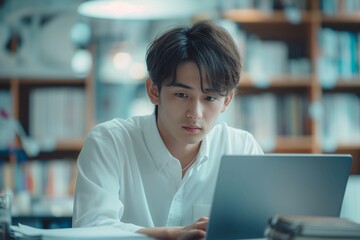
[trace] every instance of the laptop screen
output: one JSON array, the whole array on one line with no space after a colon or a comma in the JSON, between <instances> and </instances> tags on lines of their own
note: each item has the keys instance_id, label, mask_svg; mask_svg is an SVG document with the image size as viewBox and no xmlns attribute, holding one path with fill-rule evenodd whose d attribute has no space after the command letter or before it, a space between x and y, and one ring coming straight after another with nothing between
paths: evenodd
<instances>
[{"instance_id":1,"label":"laptop screen","mask_svg":"<svg viewBox=\"0 0 360 240\"><path fill-rule=\"evenodd\" d=\"M232 239L263 238L268 219L277 214L300 215L339 216L345 189L351 166L351 155L329 154L269 154L267 155L253 155L223 156L221 162L214 194L207 234L207 239Z\"/></svg>"}]
</instances>

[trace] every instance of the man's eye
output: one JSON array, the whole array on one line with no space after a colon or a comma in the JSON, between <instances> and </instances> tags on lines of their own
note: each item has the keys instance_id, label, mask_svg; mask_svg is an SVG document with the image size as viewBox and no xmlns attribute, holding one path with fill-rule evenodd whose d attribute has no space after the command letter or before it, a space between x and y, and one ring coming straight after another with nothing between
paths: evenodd
<instances>
[{"instance_id":1,"label":"man's eye","mask_svg":"<svg viewBox=\"0 0 360 240\"><path fill-rule=\"evenodd\" d=\"M180 98L187 98L187 95L184 93L175 93L176 96Z\"/></svg>"},{"instance_id":2,"label":"man's eye","mask_svg":"<svg viewBox=\"0 0 360 240\"><path fill-rule=\"evenodd\" d=\"M207 101L212 102L216 100L218 98L211 96L206 96L205 99Z\"/></svg>"}]
</instances>

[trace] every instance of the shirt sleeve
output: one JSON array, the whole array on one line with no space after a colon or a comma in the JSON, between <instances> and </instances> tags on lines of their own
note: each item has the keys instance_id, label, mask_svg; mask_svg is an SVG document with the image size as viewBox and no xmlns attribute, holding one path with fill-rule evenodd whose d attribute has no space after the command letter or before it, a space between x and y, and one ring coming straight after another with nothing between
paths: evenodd
<instances>
[{"instance_id":1,"label":"shirt sleeve","mask_svg":"<svg viewBox=\"0 0 360 240\"><path fill-rule=\"evenodd\" d=\"M226 142L227 140L227 148L224 154L228 154L232 155L237 154L260 155L264 154L264 153L261 147L252 134L247 131L227 126L227 124L223 122L222 127L223 131L223 137Z\"/></svg>"},{"instance_id":2,"label":"shirt sleeve","mask_svg":"<svg viewBox=\"0 0 360 240\"><path fill-rule=\"evenodd\" d=\"M246 150L245 148L246 154L249 154L260 155L264 154L264 153L261 147L257 141L255 139L252 134L248 133L247 132L246 139Z\"/></svg>"},{"instance_id":3,"label":"shirt sleeve","mask_svg":"<svg viewBox=\"0 0 360 240\"><path fill-rule=\"evenodd\" d=\"M120 222L124 211L124 206L119 197L120 186L119 181L120 168L119 157L116 150L122 146L115 146L110 136L102 133L98 129L94 129L88 136L78 158L78 172L75 195L74 202L73 223L73 227L98 226L117 226L124 230L134 232L144 227L128 223Z\"/></svg>"}]
</instances>

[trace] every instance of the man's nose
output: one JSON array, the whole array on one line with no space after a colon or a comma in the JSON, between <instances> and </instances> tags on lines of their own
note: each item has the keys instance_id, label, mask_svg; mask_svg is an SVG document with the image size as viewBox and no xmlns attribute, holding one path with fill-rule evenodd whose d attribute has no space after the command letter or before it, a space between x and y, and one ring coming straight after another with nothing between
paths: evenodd
<instances>
[{"instance_id":1,"label":"man's nose","mask_svg":"<svg viewBox=\"0 0 360 240\"><path fill-rule=\"evenodd\" d=\"M187 117L193 120L197 120L202 118L203 114L203 107L201 102L197 100L193 101L191 101L188 106L187 113Z\"/></svg>"}]
</instances>

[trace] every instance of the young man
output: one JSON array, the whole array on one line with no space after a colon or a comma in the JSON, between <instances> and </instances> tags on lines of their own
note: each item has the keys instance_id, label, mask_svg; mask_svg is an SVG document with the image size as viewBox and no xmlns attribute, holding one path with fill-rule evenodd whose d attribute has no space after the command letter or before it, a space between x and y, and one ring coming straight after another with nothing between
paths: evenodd
<instances>
[{"instance_id":1,"label":"young man","mask_svg":"<svg viewBox=\"0 0 360 240\"><path fill-rule=\"evenodd\" d=\"M116 119L97 125L88 136L78 159L78 175L74 205L73 226L77 226L114 225L126 230L143 233L160 239L191 239L204 237L218 169L221 157L225 154L263 154L262 150L249 132L229 127L224 123L215 124L219 114L223 112L232 100L239 82L241 66L239 53L235 44L226 30L210 22L199 22L190 28L180 27L171 30L159 36L149 47L146 58L149 76L146 82L147 93L151 101L155 106L155 114L148 116L133 117L127 120Z\"/></svg>"}]
</instances>

